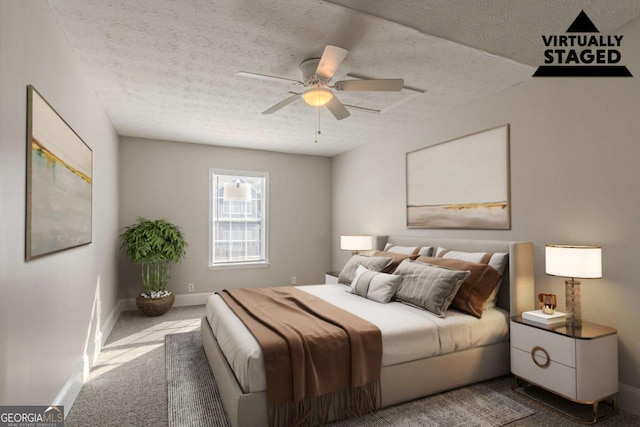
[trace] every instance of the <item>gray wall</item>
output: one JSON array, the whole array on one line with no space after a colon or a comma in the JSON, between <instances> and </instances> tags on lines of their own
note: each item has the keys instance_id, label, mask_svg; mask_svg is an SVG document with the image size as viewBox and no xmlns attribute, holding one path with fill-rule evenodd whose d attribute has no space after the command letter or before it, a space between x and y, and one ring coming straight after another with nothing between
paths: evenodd
<instances>
[{"instance_id":1,"label":"gray wall","mask_svg":"<svg viewBox=\"0 0 640 427\"><path fill-rule=\"evenodd\" d=\"M195 283L195 293L212 292L229 287L259 287L291 284L291 276L296 276L298 284L324 283L324 272L330 268L331 236L331 158L308 156L141 139L121 138L120 149L120 227L130 225L139 215L151 219L166 218L183 228L188 244L186 256L181 263L172 266L168 289L177 294L187 294L187 283ZM264 171L269 173L269 267L212 270L208 269L209 241L209 168ZM142 290L138 269L121 256L120 282L123 296L132 297Z\"/></svg>"},{"instance_id":2,"label":"gray wall","mask_svg":"<svg viewBox=\"0 0 640 427\"><path fill-rule=\"evenodd\" d=\"M0 1L0 61L1 67L0 92L0 310L0 404L51 404L73 372L82 373L83 356L90 363L100 340L99 330L115 307L117 295L116 275L117 243L117 136L86 79L45 1ZM93 242L89 245L65 251L28 262L24 262L25 210L26 105L26 84L33 85L93 150Z\"/></svg>"},{"instance_id":3,"label":"gray wall","mask_svg":"<svg viewBox=\"0 0 640 427\"><path fill-rule=\"evenodd\" d=\"M640 54L640 20L635 20L616 33L623 34L623 61L636 78L535 78L496 95L412 126L402 135L357 149L333 158L333 269L339 269L346 261L349 254L339 250L339 235L346 233L390 234L531 241L535 244L536 268L536 292L558 293L564 311L564 279L547 276L544 272L544 244L551 243L600 244L603 248L603 279L583 281L583 319L617 328L619 332L620 381L627 385L640 388L640 309L640 279L636 268L640 245L640 198L637 193L640 180ZM511 181L512 229L508 231L450 230L418 230L405 228L405 152L506 123L511 125ZM410 102L401 108L411 108Z\"/></svg>"}]
</instances>

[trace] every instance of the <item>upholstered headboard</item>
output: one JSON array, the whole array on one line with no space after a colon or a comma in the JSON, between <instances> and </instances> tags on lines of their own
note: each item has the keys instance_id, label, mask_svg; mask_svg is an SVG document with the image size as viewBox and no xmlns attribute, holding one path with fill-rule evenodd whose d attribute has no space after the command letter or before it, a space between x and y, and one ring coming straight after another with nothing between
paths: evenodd
<instances>
[{"instance_id":1,"label":"upholstered headboard","mask_svg":"<svg viewBox=\"0 0 640 427\"><path fill-rule=\"evenodd\" d=\"M408 236L380 236L377 243L379 249L383 249L386 243L403 246L432 246L435 250L438 246L453 250L473 252L505 252L509 254L508 261L498 295L497 302L498 306L510 312L512 316L521 314L522 312L535 309L533 244L528 242L460 239L436 238Z\"/></svg>"}]
</instances>

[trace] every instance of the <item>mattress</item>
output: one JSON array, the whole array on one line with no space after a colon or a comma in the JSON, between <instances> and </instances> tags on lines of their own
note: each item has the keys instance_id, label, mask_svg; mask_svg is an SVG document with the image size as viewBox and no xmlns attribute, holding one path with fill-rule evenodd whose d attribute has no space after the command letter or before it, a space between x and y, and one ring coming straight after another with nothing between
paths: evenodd
<instances>
[{"instance_id":1,"label":"mattress","mask_svg":"<svg viewBox=\"0 0 640 427\"><path fill-rule=\"evenodd\" d=\"M497 307L485 310L481 320L453 309L447 311L446 317L439 318L427 311L398 302L381 304L347 292L349 287L341 284L302 286L296 287L350 312L377 326L381 330L383 348L382 363L383 367L482 346L509 340L509 316L506 311ZM266 387L265 371L261 348L251 333L218 295L212 295L207 301L206 316L220 347L235 375L239 384L245 393L265 391Z\"/></svg>"}]
</instances>

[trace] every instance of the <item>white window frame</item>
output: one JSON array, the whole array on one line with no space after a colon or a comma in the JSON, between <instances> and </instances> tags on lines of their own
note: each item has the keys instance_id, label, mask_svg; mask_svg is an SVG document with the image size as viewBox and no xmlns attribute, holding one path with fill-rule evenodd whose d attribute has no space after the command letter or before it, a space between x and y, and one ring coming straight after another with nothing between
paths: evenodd
<instances>
[{"instance_id":1,"label":"white window frame","mask_svg":"<svg viewBox=\"0 0 640 427\"><path fill-rule=\"evenodd\" d=\"M269 267L269 246L268 242L269 236L268 214L269 210L269 172L237 170L210 168L209 174L209 269L244 268L261 267ZM215 180L217 175L227 175L245 177L258 177L263 178L265 184L262 199L261 244L261 248L263 256L261 260L241 261L232 261L216 262L215 257L215 248L216 242L215 237L217 213L216 193L217 189Z\"/></svg>"}]
</instances>

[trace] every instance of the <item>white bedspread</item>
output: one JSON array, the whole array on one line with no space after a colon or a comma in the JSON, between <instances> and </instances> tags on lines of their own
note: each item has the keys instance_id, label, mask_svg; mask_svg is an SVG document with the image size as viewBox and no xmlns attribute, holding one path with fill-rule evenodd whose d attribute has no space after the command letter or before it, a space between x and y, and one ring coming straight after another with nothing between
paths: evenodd
<instances>
[{"instance_id":1,"label":"white bedspread","mask_svg":"<svg viewBox=\"0 0 640 427\"><path fill-rule=\"evenodd\" d=\"M382 362L383 367L429 357L496 343L508 340L509 336L508 324L509 316L507 312L499 308L484 310L481 320L450 308L445 318L439 318L429 312L397 302L382 304L348 293L348 287L340 284L300 286L298 288L325 300L358 316L377 326L382 334L383 353ZM206 309L206 315L223 353L236 375L238 381L245 393L263 391L266 387L265 371L261 348L251 333L217 294L208 298Z\"/></svg>"}]
</instances>

